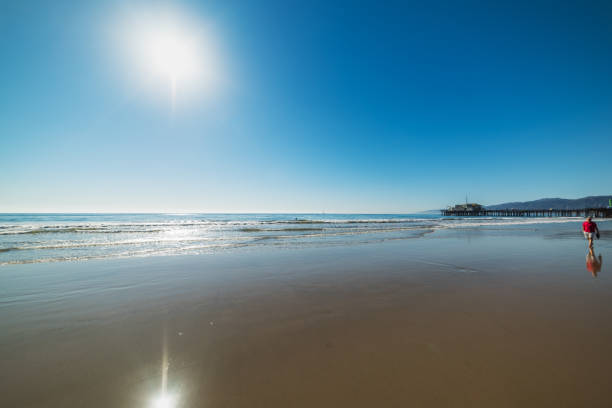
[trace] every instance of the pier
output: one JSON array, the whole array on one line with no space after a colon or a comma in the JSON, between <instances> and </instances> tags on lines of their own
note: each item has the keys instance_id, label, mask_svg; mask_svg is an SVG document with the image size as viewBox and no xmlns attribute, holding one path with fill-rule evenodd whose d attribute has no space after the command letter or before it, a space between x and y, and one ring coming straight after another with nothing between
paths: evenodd
<instances>
[{"instance_id":1,"label":"pier","mask_svg":"<svg viewBox=\"0 0 612 408\"><path fill-rule=\"evenodd\" d=\"M441 210L442 216L478 216L501 217L581 217L585 218L588 216L595 218L612 218L612 208L594 208L572 209L524 210L514 209L490 210L479 208L477 209L447 209Z\"/></svg>"}]
</instances>

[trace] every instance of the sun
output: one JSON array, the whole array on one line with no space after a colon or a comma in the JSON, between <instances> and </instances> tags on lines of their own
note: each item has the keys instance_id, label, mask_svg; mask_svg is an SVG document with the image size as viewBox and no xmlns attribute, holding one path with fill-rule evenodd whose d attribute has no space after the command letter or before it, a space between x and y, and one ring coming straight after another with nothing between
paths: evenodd
<instances>
[{"instance_id":1,"label":"sun","mask_svg":"<svg viewBox=\"0 0 612 408\"><path fill-rule=\"evenodd\" d=\"M198 20L189 14L173 9L138 9L125 14L119 21L114 37L126 62L125 66L130 76L150 90L161 91L161 95L171 95L172 109L174 110L177 99L197 94L210 94L217 87L221 74L218 50L209 26Z\"/></svg>"},{"instance_id":2,"label":"sun","mask_svg":"<svg viewBox=\"0 0 612 408\"><path fill-rule=\"evenodd\" d=\"M188 85L203 78L205 68L202 53L202 47L194 36L182 30L172 27L154 27L143 39L144 57L149 65L152 74L168 81L170 88L173 111L175 109L177 94L177 87L181 84Z\"/></svg>"},{"instance_id":3,"label":"sun","mask_svg":"<svg viewBox=\"0 0 612 408\"><path fill-rule=\"evenodd\" d=\"M143 39L144 43L145 58L147 58L151 69L154 73L172 80L194 80L203 70L203 64L200 47L196 40L187 33L171 28L158 28L149 33L147 37Z\"/></svg>"}]
</instances>

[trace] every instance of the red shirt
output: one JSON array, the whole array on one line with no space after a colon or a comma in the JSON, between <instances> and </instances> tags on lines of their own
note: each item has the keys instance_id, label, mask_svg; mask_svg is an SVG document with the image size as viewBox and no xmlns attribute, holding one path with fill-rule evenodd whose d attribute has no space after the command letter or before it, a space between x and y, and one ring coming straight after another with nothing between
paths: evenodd
<instances>
[{"instance_id":1,"label":"red shirt","mask_svg":"<svg viewBox=\"0 0 612 408\"><path fill-rule=\"evenodd\" d=\"M583 231L592 233L595 232L596 227L596 223L591 221L592 222L585 221L582 225L583 227Z\"/></svg>"}]
</instances>

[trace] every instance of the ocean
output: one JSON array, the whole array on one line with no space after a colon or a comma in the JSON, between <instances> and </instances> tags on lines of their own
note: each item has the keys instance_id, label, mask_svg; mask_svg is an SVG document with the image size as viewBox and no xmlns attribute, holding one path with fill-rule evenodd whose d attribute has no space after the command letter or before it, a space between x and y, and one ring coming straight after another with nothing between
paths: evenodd
<instances>
[{"instance_id":1,"label":"ocean","mask_svg":"<svg viewBox=\"0 0 612 408\"><path fill-rule=\"evenodd\" d=\"M575 218L495 218L473 217L453 218L426 214L205 214L0 214L0 265L129 257L211 253L237 248L323 246L358 244L391 240L419 239L439 229L468 228L493 228L506 226L548 223L576 222Z\"/></svg>"}]
</instances>

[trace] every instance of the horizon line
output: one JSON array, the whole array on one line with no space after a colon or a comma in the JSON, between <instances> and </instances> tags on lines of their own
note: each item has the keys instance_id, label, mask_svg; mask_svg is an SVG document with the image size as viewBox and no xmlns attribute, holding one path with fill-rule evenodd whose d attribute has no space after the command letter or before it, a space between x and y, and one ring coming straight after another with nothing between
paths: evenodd
<instances>
[{"instance_id":1,"label":"horizon line","mask_svg":"<svg viewBox=\"0 0 612 408\"><path fill-rule=\"evenodd\" d=\"M175 214L179 215L198 214L231 214L236 215L279 214L293 214L297 215L306 214L331 214L346 215L350 214L357 215L392 215L415 214L443 210L441 209L433 209L431 210L424 210L408 212L285 212L281 211L265 212L220 212L214 211L210 212L186 211L157 211L135 212L129 211L91 212L71 211L59 212L55 211L43 212L0 212L0 215L13 215L36 214L42 215L67 214L87 215L120 214L142 215L149 214Z\"/></svg>"}]
</instances>

